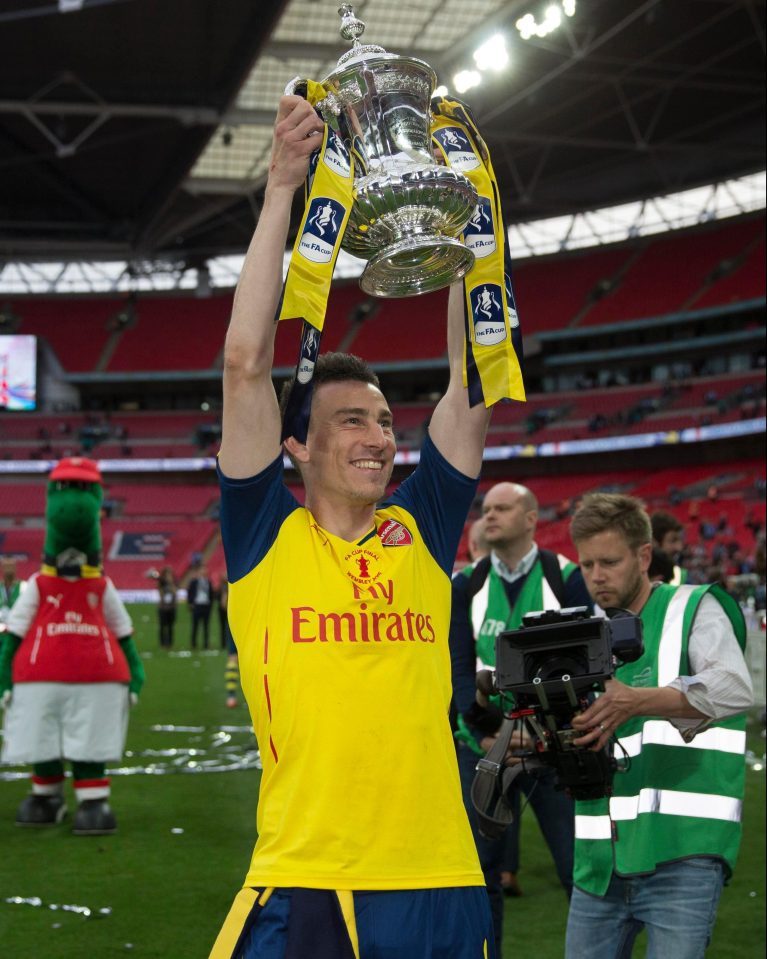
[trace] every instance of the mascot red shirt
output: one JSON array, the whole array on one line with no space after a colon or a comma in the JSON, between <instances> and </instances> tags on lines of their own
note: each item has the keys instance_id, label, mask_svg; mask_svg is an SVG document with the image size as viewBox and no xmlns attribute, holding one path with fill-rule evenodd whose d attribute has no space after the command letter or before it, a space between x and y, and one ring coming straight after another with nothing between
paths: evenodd
<instances>
[{"instance_id":1,"label":"mascot red shirt","mask_svg":"<svg viewBox=\"0 0 767 959\"><path fill-rule=\"evenodd\" d=\"M38 576L33 581L39 593L39 602L35 618L27 630L13 662L13 683L42 682L87 683L117 682L127 684L131 678L127 661L106 623L103 607L103 597L109 581L104 577L71 581L56 577Z\"/></svg>"}]
</instances>

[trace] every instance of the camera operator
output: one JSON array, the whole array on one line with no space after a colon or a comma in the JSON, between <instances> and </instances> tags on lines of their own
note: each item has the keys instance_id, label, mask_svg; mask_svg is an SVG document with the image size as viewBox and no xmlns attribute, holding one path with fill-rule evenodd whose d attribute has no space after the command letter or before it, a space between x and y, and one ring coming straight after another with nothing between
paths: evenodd
<instances>
[{"instance_id":1,"label":"camera operator","mask_svg":"<svg viewBox=\"0 0 767 959\"><path fill-rule=\"evenodd\" d=\"M745 711L752 705L751 683L742 652L745 641L744 621L736 603L716 586L651 584L648 574L652 548L651 523L639 499L618 494L593 494L585 497L570 526L586 585L594 601L605 609L622 608L642 617L645 653L635 662L620 666L602 694L571 723L582 735L574 743L597 751L616 736L615 756L629 767L614 776L612 798L576 802L574 886L567 929L566 959L617 959L631 954L631 946L642 926L648 930L648 956L700 959L710 939L723 882L731 876L741 837L740 818L744 785Z\"/></svg>"},{"instance_id":2,"label":"camera operator","mask_svg":"<svg viewBox=\"0 0 767 959\"><path fill-rule=\"evenodd\" d=\"M565 557L540 549L534 540L538 517L538 503L532 491L517 483L503 482L492 486L485 496L482 509L482 533L491 553L454 577L450 635L454 704L458 714L458 759L465 805L471 822L491 902L499 957L501 953L503 902L502 872L509 872L515 882L518 860L520 791L528 797L551 853L560 880L568 896L572 887L573 840L573 802L564 792L555 789L553 769L544 769L535 775L524 773L518 777L509 798L515 811L514 821L500 839L488 839L480 834L470 796L478 756L483 756L493 743L502 719L501 709L478 710L475 704L477 667L495 667L495 640L502 631L520 626L523 616L531 611L592 604L576 565ZM516 738L513 747L530 745Z\"/></svg>"}]
</instances>

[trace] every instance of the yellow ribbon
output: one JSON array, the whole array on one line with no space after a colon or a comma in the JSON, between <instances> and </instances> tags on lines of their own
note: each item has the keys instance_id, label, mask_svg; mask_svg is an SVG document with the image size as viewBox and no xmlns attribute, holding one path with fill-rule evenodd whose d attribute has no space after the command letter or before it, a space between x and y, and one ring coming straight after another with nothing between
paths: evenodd
<instances>
[{"instance_id":1,"label":"yellow ribbon","mask_svg":"<svg viewBox=\"0 0 767 959\"><path fill-rule=\"evenodd\" d=\"M305 191L306 202L303 218L293 247L279 315L280 320L301 317L319 332L323 329L333 271L352 204L354 161L337 131L326 125L321 146L312 159ZM326 96L326 91L318 82L307 80L306 99L313 105Z\"/></svg>"},{"instance_id":2,"label":"yellow ribbon","mask_svg":"<svg viewBox=\"0 0 767 959\"><path fill-rule=\"evenodd\" d=\"M443 98L435 103L436 109L432 124L432 139L448 165L468 178L478 191L479 203L464 233L464 242L475 253L475 264L464 279L466 332L464 359L464 385L469 387L472 405L481 399L488 407L505 398L525 400L525 393L520 360L514 342L521 343L515 306L507 296L504 256L505 235L497 184L488 149L463 105Z\"/></svg>"}]
</instances>

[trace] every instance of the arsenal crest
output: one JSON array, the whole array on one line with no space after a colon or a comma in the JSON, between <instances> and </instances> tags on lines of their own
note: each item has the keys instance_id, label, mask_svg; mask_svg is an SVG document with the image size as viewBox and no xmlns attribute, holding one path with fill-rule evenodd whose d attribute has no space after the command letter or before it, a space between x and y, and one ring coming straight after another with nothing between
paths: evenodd
<instances>
[{"instance_id":1,"label":"arsenal crest","mask_svg":"<svg viewBox=\"0 0 767 959\"><path fill-rule=\"evenodd\" d=\"M384 546L407 546L412 545L413 539L409 530L402 524L392 519L388 519L378 529L377 534Z\"/></svg>"}]
</instances>

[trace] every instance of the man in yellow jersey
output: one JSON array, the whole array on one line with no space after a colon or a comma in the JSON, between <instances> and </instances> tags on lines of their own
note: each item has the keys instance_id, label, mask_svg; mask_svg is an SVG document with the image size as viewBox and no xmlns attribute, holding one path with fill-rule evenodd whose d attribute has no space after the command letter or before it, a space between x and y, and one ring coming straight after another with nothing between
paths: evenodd
<instances>
[{"instance_id":1,"label":"man in yellow jersey","mask_svg":"<svg viewBox=\"0 0 767 959\"><path fill-rule=\"evenodd\" d=\"M597 493L585 497L570 526L585 583L594 601L610 614L622 608L642 618L644 651L639 660L620 666L600 696L571 723L580 734L574 745L601 749L615 737L614 753L625 769L614 776L611 797L576 802L574 887L567 926L566 959L620 959L631 954L633 942L643 926L647 930L648 956L702 959L710 939L722 887L734 868L741 836L740 819L744 787L745 715L752 702L751 682L744 659L745 627L738 604L715 585L693 586L649 582L652 527L640 501L630 496Z\"/></svg>"},{"instance_id":2,"label":"man in yellow jersey","mask_svg":"<svg viewBox=\"0 0 767 959\"><path fill-rule=\"evenodd\" d=\"M229 619L239 656L242 683L264 762L257 816L258 838L245 882L213 948L212 959L479 959L493 955L492 927L483 878L463 804L448 715L451 691L448 643L452 564L479 473L489 413L482 405L470 408L462 381L463 295L451 292L448 321L449 387L434 411L418 467L390 498L384 499L396 455L391 413L372 370L357 357L331 353L317 359L307 434L303 440L288 434L283 447L300 472L307 494L303 508L282 482L281 416L271 378L276 313L293 195L304 179L322 122L304 99L288 95L280 101L265 201L239 282L225 347L223 432L219 463L222 531L229 579Z\"/></svg>"}]
</instances>

